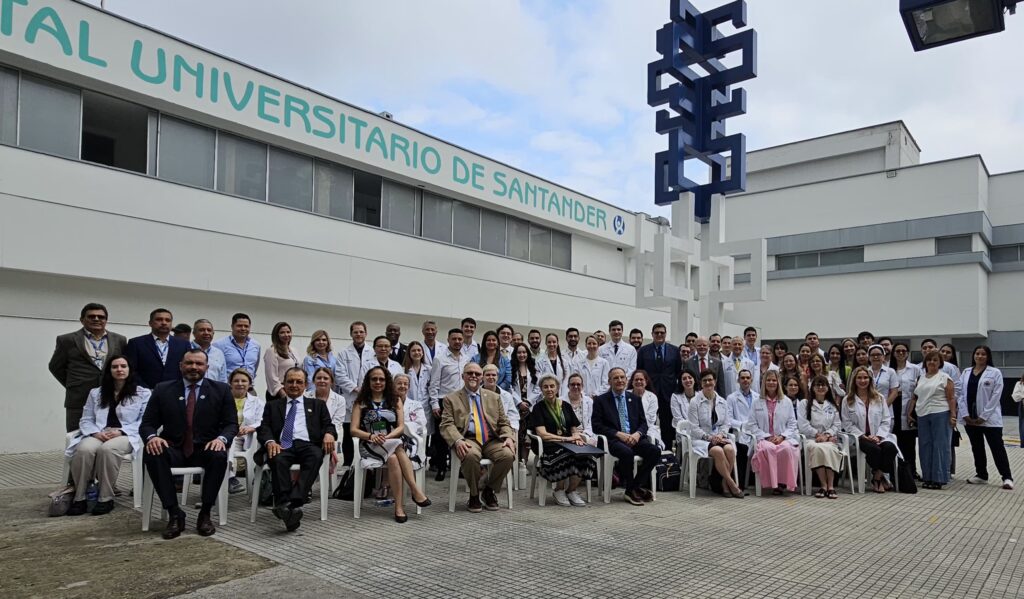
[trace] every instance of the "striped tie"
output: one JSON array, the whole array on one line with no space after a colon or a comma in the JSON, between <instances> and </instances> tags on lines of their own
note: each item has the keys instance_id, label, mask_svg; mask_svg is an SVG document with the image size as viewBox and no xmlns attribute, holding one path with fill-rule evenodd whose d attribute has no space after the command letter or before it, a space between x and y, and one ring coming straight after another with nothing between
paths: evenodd
<instances>
[{"instance_id":1,"label":"striped tie","mask_svg":"<svg viewBox=\"0 0 1024 599\"><path fill-rule=\"evenodd\" d=\"M475 394L471 396L471 407L473 419L475 426L475 436L478 443L482 446L488 442L489 438L488 425L482 407L480 395Z\"/></svg>"}]
</instances>

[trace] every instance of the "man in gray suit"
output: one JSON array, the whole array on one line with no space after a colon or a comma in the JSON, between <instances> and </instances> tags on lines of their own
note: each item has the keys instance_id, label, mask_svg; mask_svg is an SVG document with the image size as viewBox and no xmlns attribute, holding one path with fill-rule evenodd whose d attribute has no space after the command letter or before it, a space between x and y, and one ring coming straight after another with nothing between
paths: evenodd
<instances>
[{"instance_id":1,"label":"man in gray suit","mask_svg":"<svg viewBox=\"0 0 1024 599\"><path fill-rule=\"evenodd\" d=\"M699 381L701 371L709 370L715 374L716 380L716 391L721 398L726 398L727 396L723 374L723 369L720 357L715 357L710 354L710 344L708 338L701 336L696 339L694 344L695 352L693 356L687 360L683 368L696 374Z\"/></svg>"},{"instance_id":2,"label":"man in gray suit","mask_svg":"<svg viewBox=\"0 0 1024 599\"><path fill-rule=\"evenodd\" d=\"M100 385L105 359L109 356L122 354L127 343L125 336L106 330L108 310L100 303L88 303L81 309L80 319L83 329L57 336L55 349L48 366L50 372L65 389L66 430L70 432L79 428L79 423L90 390Z\"/></svg>"}]
</instances>

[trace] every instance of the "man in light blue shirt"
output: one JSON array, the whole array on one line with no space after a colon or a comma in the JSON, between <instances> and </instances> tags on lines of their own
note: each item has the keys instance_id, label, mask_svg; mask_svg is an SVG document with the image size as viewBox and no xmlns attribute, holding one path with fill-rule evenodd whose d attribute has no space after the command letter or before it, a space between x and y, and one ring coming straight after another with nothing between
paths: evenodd
<instances>
[{"instance_id":1,"label":"man in light blue shirt","mask_svg":"<svg viewBox=\"0 0 1024 599\"><path fill-rule=\"evenodd\" d=\"M232 316L232 334L213 343L213 345L222 351L225 359L225 372L229 374L238 368L243 368L251 374L255 386L261 352L260 344L249 336L251 325L251 320L247 314L237 313Z\"/></svg>"},{"instance_id":2,"label":"man in light blue shirt","mask_svg":"<svg viewBox=\"0 0 1024 599\"><path fill-rule=\"evenodd\" d=\"M212 345L214 330L212 323L206 319L200 319L194 322L192 329L194 340L191 344L193 348L203 350L207 355L209 367L207 373L206 378L226 383L228 374L226 367L225 356L221 349Z\"/></svg>"}]
</instances>

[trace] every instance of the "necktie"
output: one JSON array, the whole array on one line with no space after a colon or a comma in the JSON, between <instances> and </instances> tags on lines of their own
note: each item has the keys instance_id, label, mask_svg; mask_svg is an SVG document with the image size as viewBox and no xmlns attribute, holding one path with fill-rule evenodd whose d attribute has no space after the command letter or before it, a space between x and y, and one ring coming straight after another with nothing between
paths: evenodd
<instances>
[{"instance_id":1,"label":"necktie","mask_svg":"<svg viewBox=\"0 0 1024 599\"><path fill-rule=\"evenodd\" d=\"M623 433L630 434L629 420L624 396L616 396L616 403L620 420L620 426Z\"/></svg>"},{"instance_id":2,"label":"necktie","mask_svg":"<svg viewBox=\"0 0 1024 599\"><path fill-rule=\"evenodd\" d=\"M741 362L740 358L736 358L735 361L735 368L737 372L739 372L741 368Z\"/></svg>"},{"instance_id":3,"label":"necktie","mask_svg":"<svg viewBox=\"0 0 1024 599\"><path fill-rule=\"evenodd\" d=\"M294 424L298 407L298 399L293 399L289 401L289 410L286 415L284 426L281 435L281 445L283 449L290 449L293 444Z\"/></svg>"},{"instance_id":4,"label":"necktie","mask_svg":"<svg viewBox=\"0 0 1024 599\"><path fill-rule=\"evenodd\" d=\"M701 357L700 364L700 368L701 372L702 372L707 369L706 362L704 357Z\"/></svg>"},{"instance_id":5,"label":"necktie","mask_svg":"<svg viewBox=\"0 0 1024 599\"><path fill-rule=\"evenodd\" d=\"M663 346L657 346L656 349L656 360L661 361L663 358Z\"/></svg>"},{"instance_id":6,"label":"necktie","mask_svg":"<svg viewBox=\"0 0 1024 599\"><path fill-rule=\"evenodd\" d=\"M189 386L186 404L185 417L185 429L183 437L183 453L186 458L190 457L194 450L193 431L193 422L196 400L196 385Z\"/></svg>"},{"instance_id":7,"label":"necktie","mask_svg":"<svg viewBox=\"0 0 1024 599\"><path fill-rule=\"evenodd\" d=\"M482 407L480 395L474 394L471 397L471 408L473 411L473 418L475 425L475 436L478 443L482 446L486 444L489 440L489 436L488 425Z\"/></svg>"},{"instance_id":8,"label":"necktie","mask_svg":"<svg viewBox=\"0 0 1024 599\"><path fill-rule=\"evenodd\" d=\"M613 354L616 356L619 350L619 347L617 343L616 343L614 344L613 345Z\"/></svg>"}]
</instances>

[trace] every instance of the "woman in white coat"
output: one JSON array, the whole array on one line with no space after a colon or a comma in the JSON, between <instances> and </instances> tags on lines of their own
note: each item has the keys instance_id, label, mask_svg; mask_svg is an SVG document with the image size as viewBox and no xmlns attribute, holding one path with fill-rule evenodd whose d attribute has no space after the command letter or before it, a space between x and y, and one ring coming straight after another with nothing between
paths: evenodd
<instances>
[{"instance_id":1,"label":"woman in white coat","mask_svg":"<svg viewBox=\"0 0 1024 599\"><path fill-rule=\"evenodd\" d=\"M658 414L658 400L657 395L650 391L651 382L646 370L635 370L630 378L629 389L633 394L641 398L641 403L648 427L648 435L659 448L665 450L665 445L662 439Z\"/></svg>"},{"instance_id":2,"label":"woman in white coat","mask_svg":"<svg viewBox=\"0 0 1024 599\"><path fill-rule=\"evenodd\" d=\"M846 398L841 405L841 420L845 431L855 436L860 451L864 453L865 459L872 472L872 489L877 493L883 493L892 488L885 480L883 473L894 476L895 459L899 455L895 435L891 433L892 415L884 397L875 389L872 374L868 366L856 366L851 374L850 387Z\"/></svg>"},{"instance_id":3,"label":"woman in white coat","mask_svg":"<svg viewBox=\"0 0 1024 599\"><path fill-rule=\"evenodd\" d=\"M746 424L746 432L753 436L756 443L751 460L751 469L760 476L762 488L771 488L773 493L779 495L797 489L797 470L800 466L799 445L796 414L791 400L780 392L779 373L775 371L767 371L762 380L762 391L759 397L753 401L749 418Z\"/></svg>"},{"instance_id":4,"label":"woman in white coat","mask_svg":"<svg viewBox=\"0 0 1024 599\"><path fill-rule=\"evenodd\" d=\"M520 417L520 422L525 424L530 422L533 406L540 400L541 394L539 384L539 376L534 359L528 347L521 343L514 347L511 363L511 392L515 400ZM529 456L530 446L526 438L526 433L528 426L521 426L518 436L518 451L524 467Z\"/></svg>"},{"instance_id":5,"label":"woman in white coat","mask_svg":"<svg viewBox=\"0 0 1024 599\"><path fill-rule=\"evenodd\" d=\"M610 365L608 361L598 355L599 344L597 338L589 335L585 340L587 355L576 362L576 371L580 373L583 379L584 387L584 394L592 398L607 392L609 388L609 377Z\"/></svg>"},{"instance_id":6,"label":"woman in white coat","mask_svg":"<svg viewBox=\"0 0 1024 599\"><path fill-rule=\"evenodd\" d=\"M434 431L433 416L428 389L431 367L425 360L426 353L422 344L418 341L413 340L407 345L403 363L403 367L410 380L410 387L407 401L417 403L423 408L426 420L426 432Z\"/></svg>"},{"instance_id":7,"label":"woman in white coat","mask_svg":"<svg viewBox=\"0 0 1024 599\"><path fill-rule=\"evenodd\" d=\"M139 426L150 396L150 390L140 386L124 356L116 355L109 358L104 366L100 387L90 390L79 425L79 431L66 448L66 455L71 456L71 472L76 491L73 502L66 515L81 515L87 511L86 495L90 482L95 478L99 483L99 494L91 514L98 515L109 513L114 507L114 488L123 459L141 447L142 443L138 433Z\"/></svg>"},{"instance_id":8,"label":"woman in white coat","mask_svg":"<svg viewBox=\"0 0 1024 599\"><path fill-rule=\"evenodd\" d=\"M563 355L560 348L558 335L553 333L548 333L545 338L546 353L539 358L536 364L537 373L538 377L548 374L554 375L559 380L559 396L565 395L568 391L567 383L569 374L573 371L571 365L563 361Z\"/></svg>"},{"instance_id":9,"label":"woman in white coat","mask_svg":"<svg viewBox=\"0 0 1024 599\"><path fill-rule=\"evenodd\" d=\"M960 378L961 382L958 401L958 413L960 421L964 423L967 435L970 440L976 474L966 481L971 484L988 484L987 459L984 444L988 443L997 469L1002 480L1002 489L1012 490L1014 486L1008 458L1002 439L1002 426L1001 397L1003 389L1003 380L1002 373L991 365L991 351L988 346L982 345L975 348L973 354L972 367L964 370Z\"/></svg>"},{"instance_id":10,"label":"woman in white coat","mask_svg":"<svg viewBox=\"0 0 1024 599\"><path fill-rule=\"evenodd\" d=\"M1024 373L1016 383L1011 396L1014 402L1018 404L1018 418L1020 447L1024 449Z\"/></svg>"},{"instance_id":11,"label":"woman in white coat","mask_svg":"<svg viewBox=\"0 0 1024 599\"><path fill-rule=\"evenodd\" d=\"M411 377L406 374L397 374L393 380L395 393L402 402L403 410L403 418L406 429L406 450L414 471L424 467L419 455L419 445L421 441L425 441L428 429L424 426L427 420L425 411L421 403L409 400L408 395L411 388Z\"/></svg>"},{"instance_id":12,"label":"woman in white coat","mask_svg":"<svg viewBox=\"0 0 1024 599\"><path fill-rule=\"evenodd\" d=\"M692 450L697 456L710 458L714 464L709 477L709 487L724 496L743 497L742 492L733 478L736 456L736 447L727 432L732 419L727 401L716 393L716 377L712 371L706 370L701 375L702 391L693 398L688 407L688 418Z\"/></svg>"},{"instance_id":13,"label":"woman in white coat","mask_svg":"<svg viewBox=\"0 0 1024 599\"><path fill-rule=\"evenodd\" d=\"M569 403L580 422L580 426L576 430L581 433L587 444L593 446L597 446L597 437L592 428L593 406L593 400L583 392L584 383L583 378L579 373L574 373L569 376L568 383L569 393L562 399Z\"/></svg>"},{"instance_id":14,"label":"woman in white coat","mask_svg":"<svg viewBox=\"0 0 1024 599\"><path fill-rule=\"evenodd\" d=\"M821 486L815 494L817 498L838 499L834 486L835 475L842 469L843 455L839 445L839 434L841 430L841 422L839 406L832 394L831 384L827 376L816 376L811 381L811 398L800 401L797 408L799 432L806 437L804 442L807 449L809 467L815 471Z\"/></svg>"},{"instance_id":15,"label":"woman in white coat","mask_svg":"<svg viewBox=\"0 0 1024 599\"><path fill-rule=\"evenodd\" d=\"M670 409L672 416L672 426L674 430L678 430L679 423L688 423L689 406L697 394L696 389L696 379L692 373L688 370L683 370L680 376L680 385L678 391L671 396L670 401Z\"/></svg>"},{"instance_id":16,"label":"woman in white coat","mask_svg":"<svg viewBox=\"0 0 1024 599\"><path fill-rule=\"evenodd\" d=\"M245 486L237 477L239 459L244 463L244 458L239 455L249 449L255 436L254 434L261 424L266 400L253 393L248 392L252 387L252 376L246 368L238 368L229 374L228 378L238 419L239 429L233 442L233 446L237 457L228 464L232 474L229 480L229 493L235 494L245 491ZM253 472L246 472L246 476L253 477Z\"/></svg>"}]
</instances>

